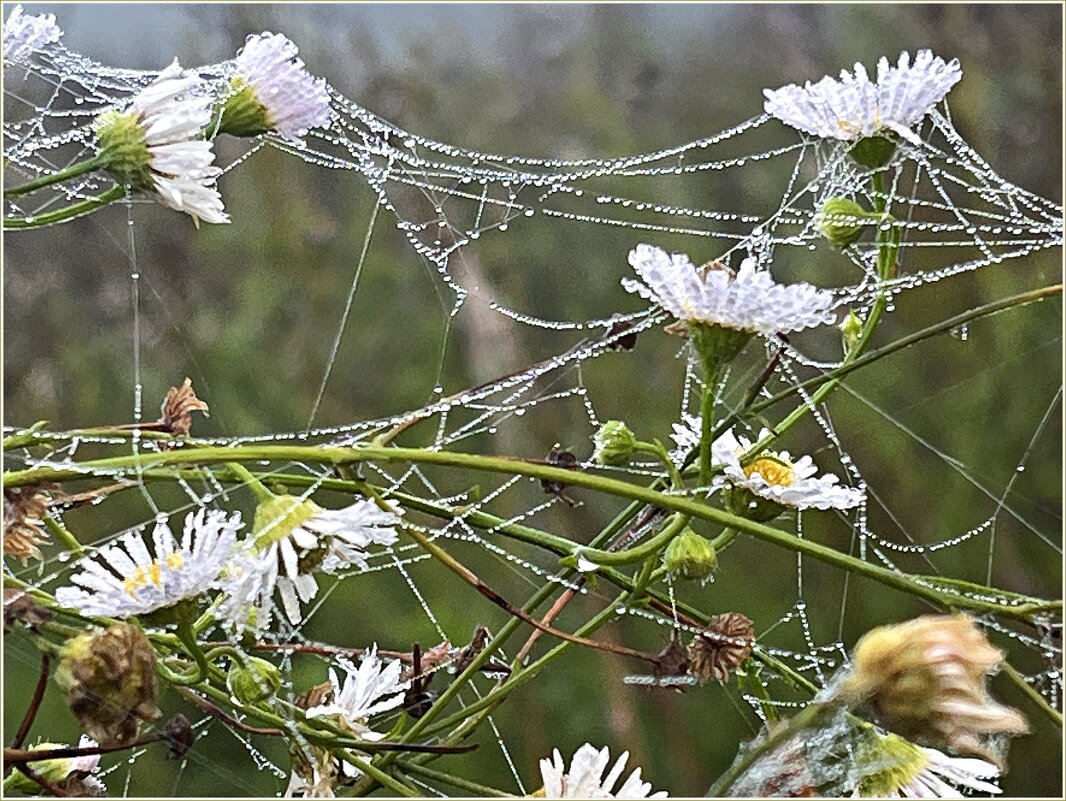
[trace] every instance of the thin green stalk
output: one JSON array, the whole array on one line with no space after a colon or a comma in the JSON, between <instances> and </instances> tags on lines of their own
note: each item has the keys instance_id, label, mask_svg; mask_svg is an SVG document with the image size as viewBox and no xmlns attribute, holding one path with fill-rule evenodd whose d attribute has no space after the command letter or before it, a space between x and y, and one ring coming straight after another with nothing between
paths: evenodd
<instances>
[{"instance_id":1,"label":"thin green stalk","mask_svg":"<svg viewBox=\"0 0 1066 801\"><path fill-rule=\"evenodd\" d=\"M4 200L21 196L37 190L96 170L106 166L109 160L100 154L89 159L76 163L54 173L46 174L21 185L3 191Z\"/></svg>"},{"instance_id":2,"label":"thin green stalk","mask_svg":"<svg viewBox=\"0 0 1066 801\"><path fill-rule=\"evenodd\" d=\"M58 210L39 215L33 215L22 218L3 218L3 229L20 230L41 227L62 222L86 214L125 196L126 191L124 187L115 184L100 196L87 199Z\"/></svg>"},{"instance_id":3,"label":"thin green stalk","mask_svg":"<svg viewBox=\"0 0 1066 801\"><path fill-rule=\"evenodd\" d=\"M49 531L64 548L67 551L75 557L81 557L84 553L84 547L64 525L56 518L49 514L45 514L42 519L45 526Z\"/></svg>"},{"instance_id":4,"label":"thin green stalk","mask_svg":"<svg viewBox=\"0 0 1066 801\"><path fill-rule=\"evenodd\" d=\"M704 384L701 397L701 440L699 450L699 486L706 487L710 486L713 475L711 446L714 440L714 406L715 392L719 374L719 366L704 365Z\"/></svg>"},{"instance_id":5,"label":"thin green stalk","mask_svg":"<svg viewBox=\"0 0 1066 801\"><path fill-rule=\"evenodd\" d=\"M412 761L401 761L399 765L401 770L423 778L445 784L466 791L466 795L481 797L513 797L513 794L504 792L497 789L440 771L429 768Z\"/></svg>"},{"instance_id":6,"label":"thin green stalk","mask_svg":"<svg viewBox=\"0 0 1066 801\"><path fill-rule=\"evenodd\" d=\"M1011 681L1019 689L1038 707L1043 714L1047 717L1059 728L1063 728L1063 716L1061 712L1050 705L1047 700L1032 686L1024 678L1012 665L1004 661L1001 665L1003 672Z\"/></svg>"},{"instance_id":7,"label":"thin green stalk","mask_svg":"<svg viewBox=\"0 0 1066 801\"><path fill-rule=\"evenodd\" d=\"M521 459L408 448L353 447L349 448L282 445L255 445L239 449L228 447L207 447L193 451L173 451L122 456L85 462L73 467L40 467L6 473L5 484L10 487L91 478L124 470L193 463L201 465L240 461L262 460L306 462L337 465L364 462L409 463L428 464L545 479L631 499L705 520L723 527L730 526L766 542L806 555L948 608L983 611L1026 620L1035 612L1059 607L1062 603L1039 600L1008 606L922 584L908 575L881 567L796 535L742 518L692 499L658 492L649 488L599 475L571 470ZM993 588L986 588L990 595L997 593Z\"/></svg>"},{"instance_id":8,"label":"thin green stalk","mask_svg":"<svg viewBox=\"0 0 1066 801\"><path fill-rule=\"evenodd\" d=\"M684 529L688 522L688 518L683 515L677 515L664 527L660 533L638 546L620 551L609 551L581 546L577 546L570 557L565 562L583 558L599 565L624 565L640 562L655 554L667 545L678 534Z\"/></svg>"},{"instance_id":9,"label":"thin green stalk","mask_svg":"<svg viewBox=\"0 0 1066 801\"><path fill-rule=\"evenodd\" d=\"M239 462L230 462L226 465L252 492L255 496L258 502L263 502L273 500L276 496L252 473Z\"/></svg>"}]
</instances>

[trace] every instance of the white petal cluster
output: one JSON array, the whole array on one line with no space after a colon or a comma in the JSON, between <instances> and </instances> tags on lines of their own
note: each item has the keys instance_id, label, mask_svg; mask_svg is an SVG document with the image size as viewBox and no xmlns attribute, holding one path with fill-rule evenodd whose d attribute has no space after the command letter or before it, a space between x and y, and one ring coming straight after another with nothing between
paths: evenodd
<instances>
[{"instance_id":1,"label":"white petal cluster","mask_svg":"<svg viewBox=\"0 0 1066 801\"><path fill-rule=\"evenodd\" d=\"M274 128L286 139L300 142L311 128L330 125L332 114L325 78L315 78L305 69L303 61L297 57L298 47L284 35L265 32L250 35L236 57L237 74L254 90L256 97L265 109Z\"/></svg>"},{"instance_id":2,"label":"white petal cluster","mask_svg":"<svg viewBox=\"0 0 1066 801\"><path fill-rule=\"evenodd\" d=\"M154 555L149 552L140 531L130 532L115 542L102 548L95 557L82 560L79 564L81 571L71 576L72 585L56 589L56 600L61 606L74 609L85 615L124 618L157 610L197 596L216 586L221 571L234 552L238 530L241 526L240 513L228 517L219 510L202 509L186 516L180 546L165 521L158 521L153 532Z\"/></svg>"},{"instance_id":3,"label":"white petal cluster","mask_svg":"<svg viewBox=\"0 0 1066 801\"><path fill-rule=\"evenodd\" d=\"M304 714L309 718L336 715L353 734L362 739L380 741L385 735L369 729L369 717L397 708L402 704L410 682L401 680L402 668L399 660L384 662L377 656L376 646L363 655L358 668L344 658L336 660L345 673L343 683L333 669L329 669L329 680L333 690L333 702L308 708Z\"/></svg>"},{"instance_id":4,"label":"white petal cluster","mask_svg":"<svg viewBox=\"0 0 1066 801\"><path fill-rule=\"evenodd\" d=\"M602 775L610 760L609 748L605 747L599 750L587 743L575 752L568 771L558 749L553 749L552 759L542 759L539 764L543 781L543 797L547 798L624 799L666 798L669 794L664 791L651 793L652 785L641 780L641 768L635 769L617 790L612 789L624 770L629 754L624 751L606 776Z\"/></svg>"},{"instance_id":5,"label":"white petal cluster","mask_svg":"<svg viewBox=\"0 0 1066 801\"><path fill-rule=\"evenodd\" d=\"M991 782L999 777L1000 771L996 766L982 759L949 756L933 748L920 748L927 761L924 767L911 779L888 796L898 798L966 798L961 788L997 796L1002 792L998 785Z\"/></svg>"},{"instance_id":6,"label":"white petal cluster","mask_svg":"<svg viewBox=\"0 0 1066 801\"><path fill-rule=\"evenodd\" d=\"M712 443L712 460L723 468L724 474L716 479L716 487L724 483L747 490L760 497L794 508L843 509L854 507L862 502L864 495L860 490L838 484L838 477L829 473L816 478L817 469L810 456L805 455L794 461L787 451L762 453L746 471L740 464L740 458L754 444L742 435L738 438L730 429ZM771 434L764 428L756 441L760 441Z\"/></svg>"},{"instance_id":7,"label":"white petal cluster","mask_svg":"<svg viewBox=\"0 0 1066 801\"><path fill-rule=\"evenodd\" d=\"M222 169L213 164L214 156L211 142L199 137L211 120L213 101L210 97L188 94L201 81L197 75L185 73L176 60L134 98L130 107L136 114L145 135L151 158L150 167L155 190L166 205L209 223L228 223L221 197L214 184Z\"/></svg>"},{"instance_id":8,"label":"white petal cluster","mask_svg":"<svg viewBox=\"0 0 1066 801\"><path fill-rule=\"evenodd\" d=\"M808 81L803 88L793 84L775 90L765 89L765 112L789 125L814 136L849 141L872 135L887 129L916 144L920 141L912 129L942 99L961 78L962 72L957 59L947 62L927 50L920 50L911 65L909 53L902 53L895 68L884 57L878 62L877 81L871 81L862 63L855 64L854 74L842 70L839 81L827 76L813 85Z\"/></svg>"},{"instance_id":9,"label":"white petal cluster","mask_svg":"<svg viewBox=\"0 0 1066 801\"><path fill-rule=\"evenodd\" d=\"M622 284L625 289L656 303L681 321L707 324L768 335L800 330L832 321L833 294L805 283L786 285L776 283L767 270L757 269L753 259L745 259L736 275L725 269L709 269L700 273L685 254L670 254L658 247L641 243L629 253L629 263L645 283L623 278Z\"/></svg>"},{"instance_id":10,"label":"white petal cluster","mask_svg":"<svg viewBox=\"0 0 1066 801\"><path fill-rule=\"evenodd\" d=\"M673 423L671 437L675 444L675 448L669 454L672 461L679 467L683 464L684 460L691 451L699 446L702 439L702 420L701 416L695 416L683 413L680 422Z\"/></svg>"},{"instance_id":11,"label":"white petal cluster","mask_svg":"<svg viewBox=\"0 0 1066 801\"><path fill-rule=\"evenodd\" d=\"M257 610L256 629L267 627L274 611L273 595L276 588L287 618L295 625L302 621L301 605L312 601L319 591L315 575L301 568L301 559L311 552L325 550L319 569L323 572L334 573L354 565L363 569L367 568L366 549L372 545L391 546L399 539L395 528L403 511L395 507L389 513L381 509L373 501L363 500L339 510L321 509L264 548L257 549L249 542L226 571L226 599L218 610L220 617L238 625L244 625L252 608ZM292 498L292 504L312 504L311 501ZM277 525L285 525L282 517Z\"/></svg>"},{"instance_id":12,"label":"white petal cluster","mask_svg":"<svg viewBox=\"0 0 1066 801\"><path fill-rule=\"evenodd\" d=\"M59 40L63 32L56 24L56 19L53 14L41 15L25 15L21 5L16 5L3 25L2 38L3 59L17 62L24 62L34 53Z\"/></svg>"}]
</instances>

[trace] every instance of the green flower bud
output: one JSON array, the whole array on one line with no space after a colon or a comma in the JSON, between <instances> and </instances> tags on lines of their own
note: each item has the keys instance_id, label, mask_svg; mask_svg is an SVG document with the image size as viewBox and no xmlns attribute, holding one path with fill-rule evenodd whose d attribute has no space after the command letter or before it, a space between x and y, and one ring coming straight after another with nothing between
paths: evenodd
<instances>
[{"instance_id":1,"label":"green flower bud","mask_svg":"<svg viewBox=\"0 0 1066 801\"><path fill-rule=\"evenodd\" d=\"M865 228L862 223L862 219L868 219L872 216L863 207L853 200L842 197L831 197L821 207L816 224L817 231L835 247L843 248L857 241L862 235Z\"/></svg>"},{"instance_id":2,"label":"green flower bud","mask_svg":"<svg viewBox=\"0 0 1066 801\"><path fill-rule=\"evenodd\" d=\"M853 310L849 310L848 315L838 328L841 332L842 336L843 350L846 357L853 350L856 345L864 324L863 321Z\"/></svg>"},{"instance_id":3,"label":"green flower bud","mask_svg":"<svg viewBox=\"0 0 1066 801\"><path fill-rule=\"evenodd\" d=\"M160 713L155 703L157 692L155 669L156 653L139 626L127 623L117 623L103 632L89 632L70 639L63 646L54 680L65 694L69 707L87 734L102 745L127 742L137 735L141 722L157 719Z\"/></svg>"},{"instance_id":4,"label":"green flower bud","mask_svg":"<svg viewBox=\"0 0 1066 801\"><path fill-rule=\"evenodd\" d=\"M281 686L281 676L277 667L268 661L255 657L248 657L244 666L237 663L232 664L227 675L227 686L231 694L240 702L246 704L254 704L272 697Z\"/></svg>"},{"instance_id":5,"label":"green flower bud","mask_svg":"<svg viewBox=\"0 0 1066 801\"><path fill-rule=\"evenodd\" d=\"M669 543L663 554L663 565L671 575L687 579L703 581L710 577L717 568L717 558L716 551L712 543L688 526Z\"/></svg>"},{"instance_id":6,"label":"green flower bud","mask_svg":"<svg viewBox=\"0 0 1066 801\"><path fill-rule=\"evenodd\" d=\"M849 154L857 163L872 169L881 168L888 164L896 150L896 142L886 136L877 135L862 138L852 146Z\"/></svg>"},{"instance_id":7,"label":"green flower bud","mask_svg":"<svg viewBox=\"0 0 1066 801\"><path fill-rule=\"evenodd\" d=\"M149 166L152 158L147 142L145 131L135 111L123 113L112 111L100 115L93 124L97 139L99 155L106 160L106 169L119 181L136 189L150 189L153 185Z\"/></svg>"},{"instance_id":8,"label":"green flower bud","mask_svg":"<svg viewBox=\"0 0 1066 801\"><path fill-rule=\"evenodd\" d=\"M731 512L754 522L768 522L778 517L785 511L786 507L772 500L758 495L743 487L730 487L726 492L726 503Z\"/></svg>"},{"instance_id":9,"label":"green flower bud","mask_svg":"<svg viewBox=\"0 0 1066 801\"><path fill-rule=\"evenodd\" d=\"M250 137L259 135L274 129L274 123L252 87L239 76L232 79L232 90L222 103L217 125L212 129L212 133L226 133L240 137Z\"/></svg>"},{"instance_id":10,"label":"green flower bud","mask_svg":"<svg viewBox=\"0 0 1066 801\"><path fill-rule=\"evenodd\" d=\"M610 420L601 426L594 437L595 446L594 459L598 464L618 467L627 465L632 457L636 449L637 441L634 435L624 422L616 420Z\"/></svg>"}]
</instances>

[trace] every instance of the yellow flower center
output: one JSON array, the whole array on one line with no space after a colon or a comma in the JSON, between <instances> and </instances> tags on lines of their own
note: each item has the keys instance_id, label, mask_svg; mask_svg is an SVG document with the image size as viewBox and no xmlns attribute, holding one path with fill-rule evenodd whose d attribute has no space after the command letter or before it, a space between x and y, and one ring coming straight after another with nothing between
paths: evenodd
<instances>
[{"instance_id":1,"label":"yellow flower center","mask_svg":"<svg viewBox=\"0 0 1066 801\"><path fill-rule=\"evenodd\" d=\"M784 487L790 487L796 479L792 464L776 456L762 456L743 468L743 472L749 479L753 473L759 473L768 484Z\"/></svg>"},{"instance_id":2,"label":"yellow flower center","mask_svg":"<svg viewBox=\"0 0 1066 801\"><path fill-rule=\"evenodd\" d=\"M132 597L136 597L136 592L148 585L161 586L163 579L163 567L158 558L153 560L152 564L146 568L138 567L131 576L124 580L123 585L127 593ZM169 553L164 560L168 570L173 571L182 569L184 565L183 555L179 553Z\"/></svg>"}]
</instances>

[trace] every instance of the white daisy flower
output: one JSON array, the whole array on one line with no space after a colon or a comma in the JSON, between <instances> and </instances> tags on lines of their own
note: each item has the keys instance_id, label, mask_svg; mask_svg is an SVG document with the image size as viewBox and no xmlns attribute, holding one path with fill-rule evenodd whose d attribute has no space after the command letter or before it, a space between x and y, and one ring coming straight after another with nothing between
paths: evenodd
<instances>
[{"instance_id":1,"label":"white daisy flower","mask_svg":"<svg viewBox=\"0 0 1066 801\"><path fill-rule=\"evenodd\" d=\"M21 5L16 5L3 25L2 38L3 58L11 61L24 62L34 53L60 40L63 32L56 24L55 14L37 15L25 15Z\"/></svg>"},{"instance_id":2,"label":"white daisy flower","mask_svg":"<svg viewBox=\"0 0 1066 801\"><path fill-rule=\"evenodd\" d=\"M645 283L623 278L622 284L625 289L656 303L681 321L769 335L800 330L832 321L833 294L805 283L786 285L776 283L768 271L757 269L754 259L746 258L735 276L726 267L716 266L698 270L685 254L670 254L658 247L641 243L629 253L629 263Z\"/></svg>"},{"instance_id":3,"label":"white daisy flower","mask_svg":"<svg viewBox=\"0 0 1066 801\"><path fill-rule=\"evenodd\" d=\"M237 135L256 135L272 129L291 141L300 142L311 128L327 126L333 117L325 78L314 78L304 67L303 61L297 57L298 47L284 35L265 32L250 35L235 59L236 75L233 94L228 98L219 129Z\"/></svg>"},{"instance_id":4,"label":"white daisy flower","mask_svg":"<svg viewBox=\"0 0 1066 801\"><path fill-rule=\"evenodd\" d=\"M74 609L85 615L124 618L154 611L197 596L216 586L220 572L233 553L241 521L239 512L227 517L222 511L202 509L186 516L180 546L163 519L156 524L153 534L154 556L149 552L139 531L130 532L115 542L101 548L95 557L80 561L81 571L71 576L72 586L58 588L54 596L61 606Z\"/></svg>"},{"instance_id":5,"label":"white daisy flower","mask_svg":"<svg viewBox=\"0 0 1066 801\"><path fill-rule=\"evenodd\" d=\"M817 469L810 456L805 455L794 461L787 451L764 451L748 465L741 466L739 459L754 444L743 436L738 437L729 429L712 444L712 460L723 467L724 474L715 478L714 486L729 485L780 505L801 509L812 508L823 509L848 509L862 502L864 495L861 490L838 484L837 476L828 474L816 479ZM768 430L762 429L756 442L770 435Z\"/></svg>"},{"instance_id":6,"label":"white daisy flower","mask_svg":"<svg viewBox=\"0 0 1066 801\"><path fill-rule=\"evenodd\" d=\"M543 798L580 798L595 799L618 798L626 799L667 798L669 793L662 791L651 794L652 784L641 781L641 768L636 768L618 789L614 790L614 786L624 770L629 754L624 751L605 778L603 773L610 759L609 749L605 747L598 751L587 742L574 754L568 772L557 748L553 750L552 758L540 760L540 769L543 781Z\"/></svg>"},{"instance_id":7,"label":"white daisy flower","mask_svg":"<svg viewBox=\"0 0 1066 801\"><path fill-rule=\"evenodd\" d=\"M108 160L106 167L118 178L138 190L155 192L165 205L210 223L228 223L221 197L214 183L222 170L213 164L212 143L202 138L202 132L211 121L213 99L189 93L201 81L197 75L184 73L176 59L154 82L135 96L127 110L106 112L97 119L95 125L101 155Z\"/></svg>"},{"instance_id":8,"label":"white daisy flower","mask_svg":"<svg viewBox=\"0 0 1066 801\"><path fill-rule=\"evenodd\" d=\"M896 67L890 67L886 57L879 60L876 82L871 82L862 63L856 63L854 74L842 70L839 81L827 76L813 85L808 81L803 88L793 84L774 90L765 90L765 112L789 125L814 136L849 141L877 134L887 129L915 144L921 141L912 129L942 99L961 78L961 67L956 59L946 62L928 50L920 50L911 65L908 52L902 52Z\"/></svg>"},{"instance_id":9,"label":"white daisy flower","mask_svg":"<svg viewBox=\"0 0 1066 801\"><path fill-rule=\"evenodd\" d=\"M301 605L310 602L319 592L315 572L319 570L332 574L354 565L367 569L366 549L372 545L391 546L399 539L396 529L402 511L395 506L390 513L380 509L374 501L363 500L339 510L323 509L310 500L281 495L262 502L257 510L252 539L228 568L224 577L227 597L218 611L222 618L239 625L246 622L251 609L257 608L256 629L268 626L273 612L273 594L277 588L286 616L294 625L302 621Z\"/></svg>"},{"instance_id":10,"label":"white daisy flower","mask_svg":"<svg viewBox=\"0 0 1066 801\"><path fill-rule=\"evenodd\" d=\"M999 778L1000 772L996 766L982 759L949 756L935 749L920 747L926 762L919 772L887 796L903 798L965 798L962 789L998 796L1002 791L999 786L991 781Z\"/></svg>"},{"instance_id":11,"label":"white daisy flower","mask_svg":"<svg viewBox=\"0 0 1066 801\"><path fill-rule=\"evenodd\" d=\"M305 712L306 717L313 718L328 716L337 716L346 728L359 738L367 740L381 740L385 735L369 728L369 718L374 715L395 709L403 704L405 693L411 682L401 680L402 666L399 660L384 662L378 658L375 646L362 656L358 669L348 660L339 657L337 661L346 674L342 683L337 673L330 667L329 680L333 690L333 700L329 703L310 707Z\"/></svg>"}]
</instances>

